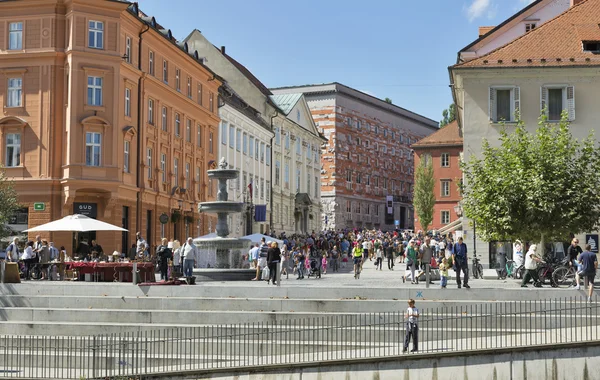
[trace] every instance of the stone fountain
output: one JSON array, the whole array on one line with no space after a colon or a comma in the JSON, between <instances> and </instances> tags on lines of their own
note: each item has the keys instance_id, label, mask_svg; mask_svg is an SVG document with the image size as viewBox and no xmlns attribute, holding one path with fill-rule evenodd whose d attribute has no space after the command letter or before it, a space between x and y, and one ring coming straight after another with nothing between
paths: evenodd
<instances>
[{"instance_id":1,"label":"stone fountain","mask_svg":"<svg viewBox=\"0 0 600 380\"><path fill-rule=\"evenodd\" d=\"M228 201L227 181L235 179L239 176L239 170L229 169L225 158L221 158L217 169L207 170L208 177L218 181L217 201L199 203L198 209L200 213L217 213L216 238L199 238L194 240L194 244L198 247L201 252L217 251L214 259L208 261L208 265L213 269L200 269L194 271L199 281L214 280L247 280L255 276L255 271L246 269L236 269L240 268L242 254L248 251L251 244L250 240L228 237L230 232L227 220L228 215L234 213L240 213L244 207L244 203Z\"/></svg>"}]
</instances>

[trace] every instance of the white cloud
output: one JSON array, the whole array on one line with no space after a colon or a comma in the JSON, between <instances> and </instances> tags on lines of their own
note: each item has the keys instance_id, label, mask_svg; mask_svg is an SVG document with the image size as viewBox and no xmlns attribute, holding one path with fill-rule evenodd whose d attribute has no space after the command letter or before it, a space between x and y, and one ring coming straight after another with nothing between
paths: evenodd
<instances>
[{"instance_id":1,"label":"white cloud","mask_svg":"<svg viewBox=\"0 0 600 380\"><path fill-rule=\"evenodd\" d=\"M469 22L473 22L476 19L481 17L490 11L492 4L491 0L473 0L470 6L466 7L466 14Z\"/></svg>"}]
</instances>

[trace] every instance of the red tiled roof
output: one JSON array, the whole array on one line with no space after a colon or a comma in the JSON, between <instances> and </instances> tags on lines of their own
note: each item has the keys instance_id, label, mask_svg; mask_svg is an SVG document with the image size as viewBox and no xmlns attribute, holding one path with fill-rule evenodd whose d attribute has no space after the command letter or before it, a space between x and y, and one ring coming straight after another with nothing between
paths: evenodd
<instances>
[{"instance_id":1,"label":"red tiled roof","mask_svg":"<svg viewBox=\"0 0 600 380\"><path fill-rule=\"evenodd\" d=\"M411 145L412 149L440 146L453 146L451 145L459 146L463 146L463 139L464 138L460 137L458 123L456 120L439 129L439 130L434 133L426 137Z\"/></svg>"},{"instance_id":2,"label":"red tiled roof","mask_svg":"<svg viewBox=\"0 0 600 380\"><path fill-rule=\"evenodd\" d=\"M455 68L506 67L549 67L572 66L591 66L600 65L600 56L583 51L582 41L595 41L600 39L600 0L583 0L560 15L509 43L481 57L453 66Z\"/></svg>"}]
</instances>

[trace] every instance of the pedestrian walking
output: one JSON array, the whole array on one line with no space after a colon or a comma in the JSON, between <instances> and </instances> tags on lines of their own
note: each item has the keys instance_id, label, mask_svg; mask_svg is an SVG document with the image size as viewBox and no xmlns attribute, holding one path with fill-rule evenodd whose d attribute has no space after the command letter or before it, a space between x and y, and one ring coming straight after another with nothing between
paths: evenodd
<instances>
[{"instance_id":1,"label":"pedestrian walking","mask_svg":"<svg viewBox=\"0 0 600 380\"><path fill-rule=\"evenodd\" d=\"M394 270L394 259L395 261L394 254L394 249L393 245L389 242L387 242L387 247L384 243L385 249L385 251L387 259L388 270Z\"/></svg>"},{"instance_id":2,"label":"pedestrian walking","mask_svg":"<svg viewBox=\"0 0 600 380\"><path fill-rule=\"evenodd\" d=\"M418 280L416 277L415 272L418 264L417 263L418 256L417 251L414 246L414 240L410 240L408 244L408 248L406 250L406 268L405 273L403 277L403 282L405 282L407 276L406 271L410 270L411 274L411 284L418 284Z\"/></svg>"},{"instance_id":3,"label":"pedestrian walking","mask_svg":"<svg viewBox=\"0 0 600 380\"><path fill-rule=\"evenodd\" d=\"M590 244L585 244L585 250L579 257L579 261L581 265L581 276L583 276L586 286L588 290L588 302L591 302L592 298L595 277L598 265L597 255L591 252L592 248Z\"/></svg>"},{"instance_id":4,"label":"pedestrian walking","mask_svg":"<svg viewBox=\"0 0 600 380\"><path fill-rule=\"evenodd\" d=\"M375 265L377 271L378 268L381 272L382 268L383 252L383 250L381 246L380 246L378 246L376 250L376 260Z\"/></svg>"},{"instance_id":5,"label":"pedestrian walking","mask_svg":"<svg viewBox=\"0 0 600 380\"><path fill-rule=\"evenodd\" d=\"M406 326L406 330L404 342L403 353L407 351L412 336L413 349L410 351L415 353L418 349L418 324L419 312L418 308L416 308L414 299L408 299L408 307L404 317L407 319Z\"/></svg>"},{"instance_id":6,"label":"pedestrian walking","mask_svg":"<svg viewBox=\"0 0 600 380\"><path fill-rule=\"evenodd\" d=\"M276 285L277 271L278 264L281 260L281 252L278 246L277 242L269 242L266 244L270 247L267 252L267 263L269 270L269 278L268 283L270 282L274 285Z\"/></svg>"},{"instance_id":7,"label":"pedestrian walking","mask_svg":"<svg viewBox=\"0 0 600 380\"><path fill-rule=\"evenodd\" d=\"M448 275L448 267L449 269L448 261L446 257L442 257L442 261L439 266L440 278L440 285L442 289L445 289L447 285Z\"/></svg>"},{"instance_id":8,"label":"pedestrian walking","mask_svg":"<svg viewBox=\"0 0 600 380\"><path fill-rule=\"evenodd\" d=\"M532 244L529 249L525 256L525 265L524 267L526 271L521 284L521 287L526 287L530 279L533 279L535 287L542 287L537 271L537 262L543 262L541 258L537 254L537 245Z\"/></svg>"},{"instance_id":9,"label":"pedestrian walking","mask_svg":"<svg viewBox=\"0 0 600 380\"><path fill-rule=\"evenodd\" d=\"M460 277L461 271L464 275L464 287L468 289L470 287L468 284L469 275L468 264L467 247L465 243L463 242L463 238L459 236L458 241L454 246L453 253L453 261L456 273L456 279L459 290L461 287L461 281Z\"/></svg>"}]
</instances>

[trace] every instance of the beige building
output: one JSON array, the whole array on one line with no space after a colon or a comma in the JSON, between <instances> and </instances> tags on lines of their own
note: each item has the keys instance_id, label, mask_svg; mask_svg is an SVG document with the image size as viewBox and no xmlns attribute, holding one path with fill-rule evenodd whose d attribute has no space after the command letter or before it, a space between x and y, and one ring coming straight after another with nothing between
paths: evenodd
<instances>
[{"instance_id":1,"label":"beige building","mask_svg":"<svg viewBox=\"0 0 600 380\"><path fill-rule=\"evenodd\" d=\"M486 139L493 144L498 144L503 119L509 127L515 122L515 112L519 111L522 119L529 130L533 132L536 128L540 114L544 108L550 121L559 121L563 109L568 112L573 136L581 140L597 129L597 121L600 116L597 100L600 96L600 80L597 73L600 66L600 59L597 54L600 50L600 2L596 0L573 0L571 6L564 13L492 52L470 60L461 62L450 68L453 91L458 111L457 115L464 142L464 159L468 161L471 156L481 154L481 139ZM509 249L510 245L485 242L478 239L471 223L464 223L465 241L472 244L474 237L477 253L482 255L483 262L493 262L496 250ZM598 231L588 231L578 236L581 242L598 241ZM559 256L564 253L560 243L554 247Z\"/></svg>"},{"instance_id":2,"label":"beige building","mask_svg":"<svg viewBox=\"0 0 600 380\"><path fill-rule=\"evenodd\" d=\"M209 222L197 214L197 202L213 197L206 175L207 165L216 158L217 127L219 123L217 97L221 81L186 44L177 42L168 30L138 9L137 4L119 1L73 0L0 1L0 97L3 113L0 117L1 160L8 176L14 180L23 209L11 222L16 229L31 227L74 213L85 213L100 220L128 228L129 233L97 232L79 237L96 238L106 251L124 251L133 243L135 231L139 231L154 246L161 237L182 239L186 236L196 236L207 230ZM70 249L74 246L71 233L47 233L44 237ZM166 224L159 221L162 214Z\"/></svg>"}]
</instances>

